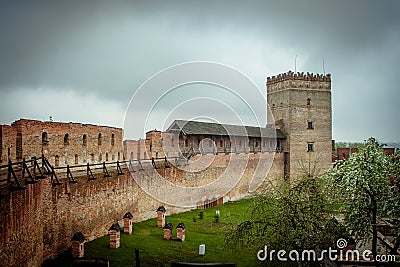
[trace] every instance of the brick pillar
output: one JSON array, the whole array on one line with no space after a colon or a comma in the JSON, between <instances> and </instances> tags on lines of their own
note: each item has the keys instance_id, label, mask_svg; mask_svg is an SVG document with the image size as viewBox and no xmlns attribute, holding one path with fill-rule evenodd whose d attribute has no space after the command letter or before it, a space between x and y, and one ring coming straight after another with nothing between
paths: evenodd
<instances>
[{"instance_id":1,"label":"brick pillar","mask_svg":"<svg viewBox=\"0 0 400 267\"><path fill-rule=\"evenodd\" d=\"M115 248L119 248L120 244L120 232L121 228L117 221L116 223L115 223L111 226L109 230L110 244L110 248L117 249Z\"/></svg>"},{"instance_id":2,"label":"brick pillar","mask_svg":"<svg viewBox=\"0 0 400 267\"><path fill-rule=\"evenodd\" d=\"M72 250L72 254L73 258L83 258L84 256L84 243L85 239L84 235L80 232L76 232L72 238L71 241Z\"/></svg>"},{"instance_id":3,"label":"brick pillar","mask_svg":"<svg viewBox=\"0 0 400 267\"><path fill-rule=\"evenodd\" d=\"M123 218L124 222L124 233L126 233L130 235L132 232L132 223L133 215L129 212L127 212L124 216Z\"/></svg>"},{"instance_id":4,"label":"brick pillar","mask_svg":"<svg viewBox=\"0 0 400 267\"><path fill-rule=\"evenodd\" d=\"M164 230L164 234L163 238L167 240L170 240L172 236L172 231L173 227L172 223L168 222L163 228Z\"/></svg>"},{"instance_id":5,"label":"brick pillar","mask_svg":"<svg viewBox=\"0 0 400 267\"><path fill-rule=\"evenodd\" d=\"M157 216L158 214L157 221L157 227L162 228L165 224L165 214L166 210L164 206L160 206L157 210Z\"/></svg>"},{"instance_id":6,"label":"brick pillar","mask_svg":"<svg viewBox=\"0 0 400 267\"><path fill-rule=\"evenodd\" d=\"M181 240L183 242L185 239L185 226L183 222L180 222L176 228L177 232L177 238Z\"/></svg>"}]
</instances>

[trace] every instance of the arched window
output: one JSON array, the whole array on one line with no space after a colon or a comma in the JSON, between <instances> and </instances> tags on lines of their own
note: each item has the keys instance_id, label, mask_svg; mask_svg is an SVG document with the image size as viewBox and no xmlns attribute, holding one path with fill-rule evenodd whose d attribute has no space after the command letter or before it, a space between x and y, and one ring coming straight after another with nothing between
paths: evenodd
<instances>
[{"instance_id":1,"label":"arched window","mask_svg":"<svg viewBox=\"0 0 400 267\"><path fill-rule=\"evenodd\" d=\"M131 152L130 155L130 159L133 159L133 152Z\"/></svg>"},{"instance_id":2,"label":"arched window","mask_svg":"<svg viewBox=\"0 0 400 267\"><path fill-rule=\"evenodd\" d=\"M11 149L12 148L8 147L8 152L7 150L8 155L8 159L12 158L11 157Z\"/></svg>"},{"instance_id":3,"label":"arched window","mask_svg":"<svg viewBox=\"0 0 400 267\"><path fill-rule=\"evenodd\" d=\"M99 154L99 162L102 162L102 154Z\"/></svg>"},{"instance_id":4,"label":"arched window","mask_svg":"<svg viewBox=\"0 0 400 267\"><path fill-rule=\"evenodd\" d=\"M83 136L83 146L87 146L87 136L85 133Z\"/></svg>"},{"instance_id":5,"label":"arched window","mask_svg":"<svg viewBox=\"0 0 400 267\"><path fill-rule=\"evenodd\" d=\"M223 140L220 140L220 147L223 147Z\"/></svg>"},{"instance_id":6,"label":"arched window","mask_svg":"<svg viewBox=\"0 0 400 267\"><path fill-rule=\"evenodd\" d=\"M120 152L118 152L118 156L117 159L119 162L120 158Z\"/></svg>"},{"instance_id":7,"label":"arched window","mask_svg":"<svg viewBox=\"0 0 400 267\"><path fill-rule=\"evenodd\" d=\"M43 145L47 145L48 143L48 136L47 132L43 132L42 135L42 143Z\"/></svg>"},{"instance_id":8,"label":"arched window","mask_svg":"<svg viewBox=\"0 0 400 267\"><path fill-rule=\"evenodd\" d=\"M98 145L101 146L102 144L102 135L100 132L98 135Z\"/></svg>"},{"instance_id":9,"label":"arched window","mask_svg":"<svg viewBox=\"0 0 400 267\"><path fill-rule=\"evenodd\" d=\"M307 106L310 106L311 104L311 99L309 97L307 100Z\"/></svg>"},{"instance_id":10,"label":"arched window","mask_svg":"<svg viewBox=\"0 0 400 267\"><path fill-rule=\"evenodd\" d=\"M70 145L69 144L69 135L67 132L64 136L64 146Z\"/></svg>"},{"instance_id":11,"label":"arched window","mask_svg":"<svg viewBox=\"0 0 400 267\"><path fill-rule=\"evenodd\" d=\"M75 154L75 163L77 166L78 162L78 154Z\"/></svg>"},{"instance_id":12,"label":"arched window","mask_svg":"<svg viewBox=\"0 0 400 267\"><path fill-rule=\"evenodd\" d=\"M111 140L111 146L114 146L115 142L115 137L114 133L112 133Z\"/></svg>"},{"instance_id":13,"label":"arched window","mask_svg":"<svg viewBox=\"0 0 400 267\"><path fill-rule=\"evenodd\" d=\"M106 152L106 161L109 161L108 152Z\"/></svg>"}]
</instances>

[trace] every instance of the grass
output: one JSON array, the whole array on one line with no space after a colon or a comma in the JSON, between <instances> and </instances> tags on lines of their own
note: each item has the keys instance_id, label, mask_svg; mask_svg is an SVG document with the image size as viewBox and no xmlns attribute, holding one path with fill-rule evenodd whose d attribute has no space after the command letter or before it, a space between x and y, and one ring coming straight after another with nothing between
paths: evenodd
<instances>
[{"instance_id":1,"label":"grass","mask_svg":"<svg viewBox=\"0 0 400 267\"><path fill-rule=\"evenodd\" d=\"M233 262L238 264L238 266L252 266L259 265L256 255L257 251L249 253L249 251L233 251L224 248L224 233L232 223L237 223L242 220L247 211L249 204L253 200L249 199L236 202L228 203L215 207L202 210L204 219L200 219L199 214L200 210L195 210L188 212L167 216L166 222L171 222L174 226L173 237L176 237L176 227L181 220L186 226L186 241L180 242L163 240L163 229L156 227L156 219L151 219L146 221L133 224L133 231L131 235L121 233L121 246L117 249L109 249L109 237L105 236L85 244L85 257L96 258L105 258L110 260L111 266L136 266L135 259L135 249L139 249L141 266L169 266L173 261L188 262ZM72 260L70 251L60 255L54 260L46 262L43 266L72 266ZM198 256L198 249L200 244L206 244L206 252L204 256ZM220 210L220 216L218 224L215 221L215 216L216 210Z\"/></svg>"}]
</instances>

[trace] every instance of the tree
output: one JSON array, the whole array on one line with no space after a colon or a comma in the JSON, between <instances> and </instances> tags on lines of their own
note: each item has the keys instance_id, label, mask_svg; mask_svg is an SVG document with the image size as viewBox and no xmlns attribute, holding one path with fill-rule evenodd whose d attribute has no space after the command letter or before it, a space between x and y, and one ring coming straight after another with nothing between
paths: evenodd
<instances>
[{"instance_id":1,"label":"tree","mask_svg":"<svg viewBox=\"0 0 400 267\"><path fill-rule=\"evenodd\" d=\"M394 224L394 243L393 241L394 246L390 252L390 253L395 255L400 246L400 153L398 149L395 154L391 156L390 161L391 161L390 176L391 183L392 187L391 198L387 200L391 204L388 209L388 216L392 218L393 226Z\"/></svg>"},{"instance_id":2,"label":"tree","mask_svg":"<svg viewBox=\"0 0 400 267\"><path fill-rule=\"evenodd\" d=\"M377 220L379 216L399 216L399 194L396 190L390 179L394 174L394 166L399 163L396 159L386 155L379 143L373 138L369 138L360 149L357 153L352 154L347 160L337 161L334 166L325 176L332 187L334 193L335 200L344 202L342 207L345 212L345 226L355 238L358 241L365 241L370 239L372 229L372 252L375 258L377 254Z\"/></svg>"},{"instance_id":3,"label":"tree","mask_svg":"<svg viewBox=\"0 0 400 267\"><path fill-rule=\"evenodd\" d=\"M277 251L281 249L288 251L293 250L301 251L304 249L312 249L319 251L328 247L334 243L337 238L343 236L344 232L338 229L338 225L332 214L332 206L327 197L325 192L325 188L321 179L310 175L306 175L299 178L291 184L284 180L279 180L273 187L271 184L271 191L260 194L255 197L252 204L249 208L246 219L238 224L234 224L230 230L226 233L225 244L228 248L241 249L258 250L266 245L271 249L275 249Z\"/></svg>"}]
</instances>

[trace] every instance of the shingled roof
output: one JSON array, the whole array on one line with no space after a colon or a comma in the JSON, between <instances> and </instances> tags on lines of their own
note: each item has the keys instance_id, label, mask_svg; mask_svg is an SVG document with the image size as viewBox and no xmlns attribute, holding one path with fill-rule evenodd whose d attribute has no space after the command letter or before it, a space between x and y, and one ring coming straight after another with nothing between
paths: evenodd
<instances>
[{"instance_id":1,"label":"shingled roof","mask_svg":"<svg viewBox=\"0 0 400 267\"><path fill-rule=\"evenodd\" d=\"M187 135L200 135L235 136L261 137L266 138L274 138L274 137L282 139L287 137L278 129L270 128L266 128L251 126L247 126L233 125L204 122L195 121L175 120L170 126L167 130L167 132L173 132L180 131Z\"/></svg>"}]
</instances>

